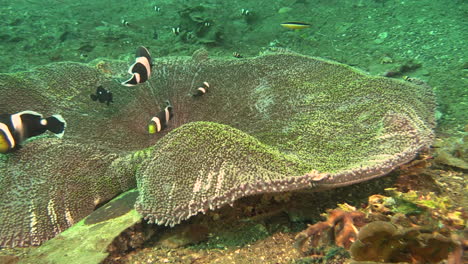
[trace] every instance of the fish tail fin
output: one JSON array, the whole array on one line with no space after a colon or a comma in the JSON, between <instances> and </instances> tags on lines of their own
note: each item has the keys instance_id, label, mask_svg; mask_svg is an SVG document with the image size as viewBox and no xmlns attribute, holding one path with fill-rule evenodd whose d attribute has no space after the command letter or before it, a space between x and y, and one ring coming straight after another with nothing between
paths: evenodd
<instances>
[{"instance_id":1,"label":"fish tail fin","mask_svg":"<svg viewBox=\"0 0 468 264\"><path fill-rule=\"evenodd\" d=\"M135 86L139 83L138 82L137 78L135 74L133 74L131 78L125 81L121 82L122 85L127 86Z\"/></svg>"},{"instance_id":2,"label":"fish tail fin","mask_svg":"<svg viewBox=\"0 0 468 264\"><path fill-rule=\"evenodd\" d=\"M62 138L66 127L66 122L62 116L58 114L47 118L47 130L48 130L55 134L57 137Z\"/></svg>"}]
</instances>

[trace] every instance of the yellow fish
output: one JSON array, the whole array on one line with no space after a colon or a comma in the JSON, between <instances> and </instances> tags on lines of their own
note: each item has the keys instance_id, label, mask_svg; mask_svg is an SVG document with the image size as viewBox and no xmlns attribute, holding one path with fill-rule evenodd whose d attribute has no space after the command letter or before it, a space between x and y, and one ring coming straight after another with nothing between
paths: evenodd
<instances>
[{"instance_id":1,"label":"yellow fish","mask_svg":"<svg viewBox=\"0 0 468 264\"><path fill-rule=\"evenodd\" d=\"M282 26L289 29L302 29L307 28L311 26L311 24L303 22L286 22L279 24Z\"/></svg>"}]
</instances>

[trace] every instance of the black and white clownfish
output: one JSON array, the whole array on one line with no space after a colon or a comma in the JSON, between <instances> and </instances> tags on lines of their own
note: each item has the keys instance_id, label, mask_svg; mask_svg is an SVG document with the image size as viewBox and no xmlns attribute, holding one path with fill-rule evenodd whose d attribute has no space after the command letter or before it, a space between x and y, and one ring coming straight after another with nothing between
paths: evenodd
<instances>
[{"instance_id":1,"label":"black and white clownfish","mask_svg":"<svg viewBox=\"0 0 468 264\"><path fill-rule=\"evenodd\" d=\"M233 57L238 58L243 58L243 57L240 53L236 52L233 52Z\"/></svg>"},{"instance_id":2,"label":"black and white clownfish","mask_svg":"<svg viewBox=\"0 0 468 264\"><path fill-rule=\"evenodd\" d=\"M136 55L135 63L129 67L128 73L132 74L131 78L123 82L122 81L122 85L129 86L134 86L145 82L149 79L151 75L152 61L151 56L147 48L141 46L137 48Z\"/></svg>"},{"instance_id":3,"label":"black and white clownfish","mask_svg":"<svg viewBox=\"0 0 468 264\"><path fill-rule=\"evenodd\" d=\"M42 134L48 130L55 134L59 138L63 137L64 131L66 126L66 122L61 115L54 115L45 119L40 113L32 111L24 111L13 114L0 114L0 153L6 153L19 148L21 143L27 139Z\"/></svg>"},{"instance_id":4,"label":"black and white clownfish","mask_svg":"<svg viewBox=\"0 0 468 264\"><path fill-rule=\"evenodd\" d=\"M109 91L102 87L104 86L100 85L101 86L97 87L96 94L91 94L90 97L93 101L97 101L97 99L100 103L104 103L105 102L109 107L109 104L113 102L113 97L112 92Z\"/></svg>"},{"instance_id":5,"label":"black and white clownfish","mask_svg":"<svg viewBox=\"0 0 468 264\"><path fill-rule=\"evenodd\" d=\"M166 107L155 116L151 119L150 123L148 126L148 131L151 135L152 134L159 132L166 128L167 126L168 121L172 119L173 115L173 108L170 102L166 100Z\"/></svg>"},{"instance_id":6,"label":"black and white clownfish","mask_svg":"<svg viewBox=\"0 0 468 264\"><path fill-rule=\"evenodd\" d=\"M201 86L197 88L195 92L191 95L194 97L196 97L204 95L207 91L210 86L208 82L204 81L206 82L203 82Z\"/></svg>"}]
</instances>

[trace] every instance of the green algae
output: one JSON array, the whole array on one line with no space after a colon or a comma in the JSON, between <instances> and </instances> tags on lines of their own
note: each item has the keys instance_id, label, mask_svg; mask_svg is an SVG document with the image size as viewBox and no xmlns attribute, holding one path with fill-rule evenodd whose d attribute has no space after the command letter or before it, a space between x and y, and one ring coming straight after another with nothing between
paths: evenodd
<instances>
[{"instance_id":1,"label":"green algae","mask_svg":"<svg viewBox=\"0 0 468 264\"><path fill-rule=\"evenodd\" d=\"M420 214L424 211L432 211L436 210L442 212L440 213L445 214L454 207L451 200L447 196L443 196L437 195L432 192L425 194L412 190L405 193L397 191L395 188L389 188L385 190L390 193L391 197L386 199L386 204L391 207L393 211L402 213L407 214Z\"/></svg>"}]
</instances>

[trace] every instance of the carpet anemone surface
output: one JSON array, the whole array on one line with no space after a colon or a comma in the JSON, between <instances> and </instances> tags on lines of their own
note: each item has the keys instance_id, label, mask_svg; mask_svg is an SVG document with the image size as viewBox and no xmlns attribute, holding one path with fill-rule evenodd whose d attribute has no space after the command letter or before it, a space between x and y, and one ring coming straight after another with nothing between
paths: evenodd
<instances>
[{"instance_id":1,"label":"carpet anemone surface","mask_svg":"<svg viewBox=\"0 0 468 264\"><path fill-rule=\"evenodd\" d=\"M20 73L0 74L0 94L8 101L0 106L0 113L12 113L24 110L35 110L47 116L60 112L68 123L63 140L44 135L26 142L19 151L0 155L0 246L23 246L40 244L86 216L98 205L127 190L137 187L139 192L135 208L151 222L172 226L198 213L225 205L247 195L310 188L320 190L352 184L387 174L396 167L413 159L417 153L430 146L433 136L435 103L432 88L381 77L373 77L343 64L291 53L272 53L249 59L213 59L200 52L191 57L172 57L155 59L151 82L134 87L122 87L115 79L125 79L126 62L100 61L88 65L76 63L57 63ZM161 133L148 134L147 127L151 118L164 108L164 100L171 100L175 116ZM100 85L113 92L115 102L108 106L92 101L89 96ZM190 96L205 81L209 83L208 93L200 97Z\"/></svg>"}]
</instances>

